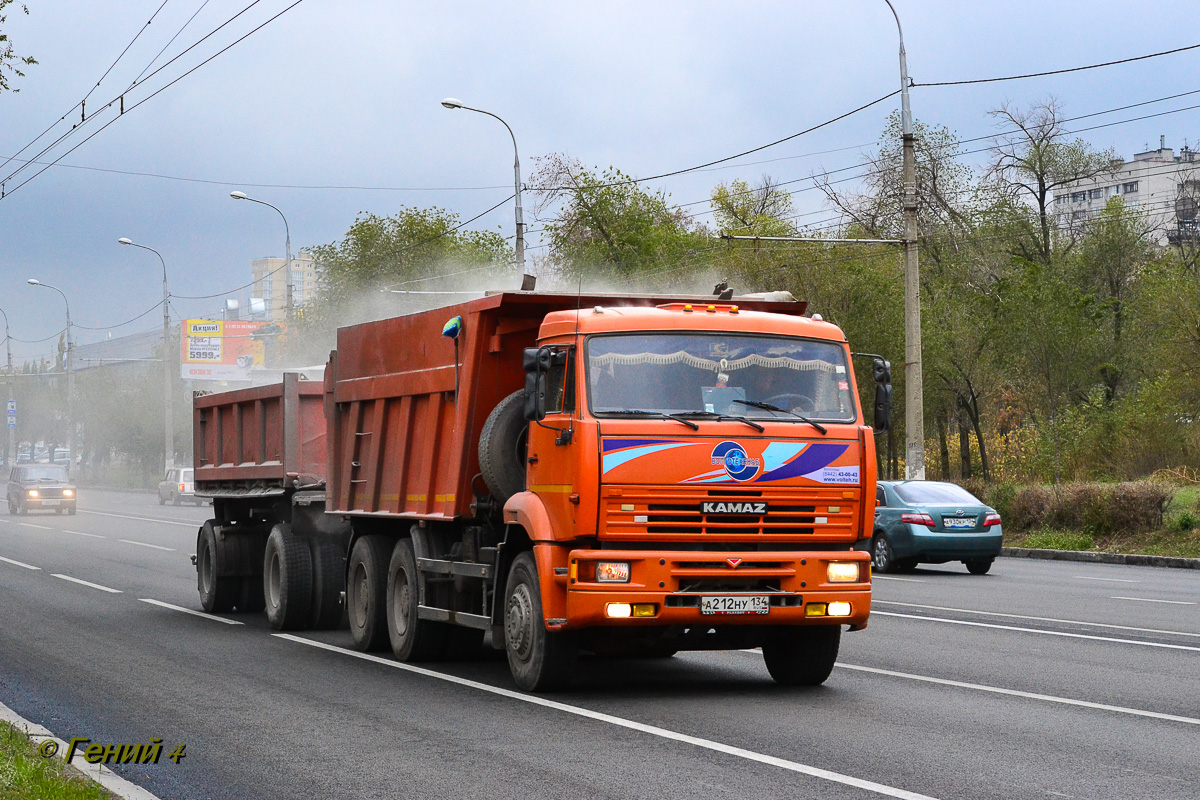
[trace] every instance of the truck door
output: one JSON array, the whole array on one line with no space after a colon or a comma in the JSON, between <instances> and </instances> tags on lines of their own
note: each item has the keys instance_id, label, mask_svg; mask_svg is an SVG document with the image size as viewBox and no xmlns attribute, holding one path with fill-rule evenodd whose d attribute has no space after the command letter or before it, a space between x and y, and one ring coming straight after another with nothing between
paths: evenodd
<instances>
[{"instance_id":1,"label":"truck door","mask_svg":"<svg viewBox=\"0 0 1200 800\"><path fill-rule=\"evenodd\" d=\"M577 518L579 489L577 485L578 473L578 441L566 432L572 429L572 417L575 411L577 394L576 351L574 347L560 348L566 356L562 363L554 364L547 374L546 418L540 422L530 422L528 437L527 487L542 500L556 534L565 538L573 536Z\"/></svg>"}]
</instances>

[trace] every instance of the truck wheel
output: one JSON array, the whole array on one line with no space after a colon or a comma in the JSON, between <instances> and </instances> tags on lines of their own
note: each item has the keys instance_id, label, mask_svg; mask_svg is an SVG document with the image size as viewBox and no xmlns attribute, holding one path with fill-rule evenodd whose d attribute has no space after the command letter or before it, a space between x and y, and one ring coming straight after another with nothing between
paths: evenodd
<instances>
[{"instance_id":1,"label":"truck wheel","mask_svg":"<svg viewBox=\"0 0 1200 800\"><path fill-rule=\"evenodd\" d=\"M527 436L528 424L523 415L524 393L519 390L500 401L487 418L481 431L478 452L481 472L485 483L495 500L501 504L515 494L525 489Z\"/></svg>"},{"instance_id":2,"label":"truck wheel","mask_svg":"<svg viewBox=\"0 0 1200 800\"><path fill-rule=\"evenodd\" d=\"M341 596L345 588L345 571L339 549L333 542L314 539L312 543L312 591L308 627L315 630L328 630L341 628L344 613Z\"/></svg>"},{"instance_id":3,"label":"truck wheel","mask_svg":"<svg viewBox=\"0 0 1200 800\"><path fill-rule=\"evenodd\" d=\"M236 578L219 576L225 565L219 564L215 529L211 520L205 522L199 530L197 544L197 582L202 608L208 613L221 613L230 611L235 603Z\"/></svg>"},{"instance_id":4,"label":"truck wheel","mask_svg":"<svg viewBox=\"0 0 1200 800\"><path fill-rule=\"evenodd\" d=\"M568 686L578 647L574 633L565 632L553 633L546 630L535 562L531 552L526 551L516 557L509 572L505 595L504 618L505 645L511 673L518 687L527 691L551 691Z\"/></svg>"},{"instance_id":5,"label":"truck wheel","mask_svg":"<svg viewBox=\"0 0 1200 800\"><path fill-rule=\"evenodd\" d=\"M393 652L400 661L425 661L435 659L442 655L447 640L448 626L418 618L419 596L419 578L414 550L410 539L404 538L397 542L391 556L387 577L386 598L387 628Z\"/></svg>"},{"instance_id":6,"label":"truck wheel","mask_svg":"<svg viewBox=\"0 0 1200 800\"><path fill-rule=\"evenodd\" d=\"M990 558L984 559L971 559L964 562L970 574L975 575L983 575L988 573L992 565L994 559Z\"/></svg>"},{"instance_id":7,"label":"truck wheel","mask_svg":"<svg viewBox=\"0 0 1200 800\"><path fill-rule=\"evenodd\" d=\"M302 628L307 622L311 596L312 576L312 559L306 543L293 536L289 523L279 523L272 528L266 543L263 572L264 596L268 620L275 630L293 630Z\"/></svg>"},{"instance_id":8,"label":"truck wheel","mask_svg":"<svg viewBox=\"0 0 1200 800\"><path fill-rule=\"evenodd\" d=\"M387 538L380 536L373 535L360 537L352 547L348 566L346 584L348 621L354 645L359 651L383 650L389 643L386 609L387 601L387 571L388 559Z\"/></svg>"},{"instance_id":9,"label":"truck wheel","mask_svg":"<svg viewBox=\"0 0 1200 800\"><path fill-rule=\"evenodd\" d=\"M824 625L818 627L785 629L778 632L762 646L765 663L771 676L779 684L795 686L810 686L822 684L831 673L838 654L841 630L841 625Z\"/></svg>"}]
</instances>

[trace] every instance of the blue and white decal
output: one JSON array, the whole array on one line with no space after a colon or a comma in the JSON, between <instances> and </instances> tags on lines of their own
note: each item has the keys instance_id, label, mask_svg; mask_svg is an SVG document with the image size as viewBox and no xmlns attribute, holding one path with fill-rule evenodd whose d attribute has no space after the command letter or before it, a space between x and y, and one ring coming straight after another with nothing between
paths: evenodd
<instances>
[{"instance_id":1,"label":"blue and white decal","mask_svg":"<svg viewBox=\"0 0 1200 800\"><path fill-rule=\"evenodd\" d=\"M723 466L726 474L735 481L742 482L753 480L758 474L762 465L762 459L749 457L744 447L737 442L729 441L723 441L714 448L711 458L711 464Z\"/></svg>"}]
</instances>

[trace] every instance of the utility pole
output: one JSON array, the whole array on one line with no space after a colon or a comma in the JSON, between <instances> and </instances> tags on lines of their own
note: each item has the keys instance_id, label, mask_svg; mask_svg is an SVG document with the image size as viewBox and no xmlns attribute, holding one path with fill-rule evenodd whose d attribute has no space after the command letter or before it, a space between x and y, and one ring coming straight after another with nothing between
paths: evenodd
<instances>
[{"instance_id":1,"label":"utility pole","mask_svg":"<svg viewBox=\"0 0 1200 800\"><path fill-rule=\"evenodd\" d=\"M64 292L57 287L41 282L36 279L30 278L26 282L33 286L40 286L51 289L57 292L63 297L66 310L66 352L68 408L68 420L69 440L68 444L69 470L75 470L76 442L77 434L74 404L73 334L69 308L69 302Z\"/></svg>"},{"instance_id":2,"label":"utility pole","mask_svg":"<svg viewBox=\"0 0 1200 800\"><path fill-rule=\"evenodd\" d=\"M174 365L173 350L170 340L169 294L165 261L157 249L136 243L123 237L118 240L121 245L132 246L151 251L159 257L163 270L163 298L162 302L163 312L163 349L162 353L163 365L165 409L164 416L164 452L165 470L170 471L174 465L173 381Z\"/></svg>"},{"instance_id":3,"label":"utility pole","mask_svg":"<svg viewBox=\"0 0 1200 800\"><path fill-rule=\"evenodd\" d=\"M901 95L903 207L905 224L904 241L905 311L905 361L906 460L905 475L906 480L925 480L924 451L923 384L920 292L915 151L915 137L909 99L909 84L903 35L899 19L891 0L885 0L893 13L899 33L899 53L901 80Z\"/></svg>"},{"instance_id":4,"label":"utility pole","mask_svg":"<svg viewBox=\"0 0 1200 800\"><path fill-rule=\"evenodd\" d=\"M0 315L4 316L5 330L5 339L7 355L8 399L10 409L15 401L14 392L14 377L13 369L10 332L6 313L0 308ZM7 433L8 441L6 461L9 466L15 464L16 454L16 429L9 426Z\"/></svg>"}]
</instances>

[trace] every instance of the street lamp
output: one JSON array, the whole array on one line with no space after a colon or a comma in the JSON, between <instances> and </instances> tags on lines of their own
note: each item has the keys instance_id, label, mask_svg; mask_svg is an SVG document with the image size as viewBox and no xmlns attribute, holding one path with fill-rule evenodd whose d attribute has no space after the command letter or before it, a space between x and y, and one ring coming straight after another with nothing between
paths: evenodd
<instances>
[{"instance_id":1,"label":"street lamp","mask_svg":"<svg viewBox=\"0 0 1200 800\"><path fill-rule=\"evenodd\" d=\"M68 444L69 462L69 469L75 469L75 450L77 434L75 422L74 401L73 337L69 306L69 302L64 292L57 287L42 282L31 277L26 282L34 287L39 286L54 290L62 296L66 309L67 326L66 331L66 361L68 381L68 418L69 440Z\"/></svg>"},{"instance_id":2,"label":"street lamp","mask_svg":"<svg viewBox=\"0 0 1200 800\"><path fill-rule=\"evenodd\" d=\"M499 120L507 129L513 142L514 150L515 204L516 243L515 248L515 261L523 270L525 262L524 253L525 248L523 216L521 194L522 189L520 172L519 157L515 135L508 123L494 113L479 109L466 106L456 98L446 98L441 101L441 105L448 109L462 109L484 114Z\"/></svg>"},{"instance_id":3,"label":"street lamp","mask_svg":"<svg viewBox=\"0 0 1200 800\"><path fill-rule=\"evenodd\" d=\"M921 318L918 252L915 140L909 98L909 82L902 28L892 0L885 0L894 15L899 35L899 56L901 83L901 111L903 158L903 205L905 221L904 245L905 299L905 357L906 460L905 477L909 480L921 480L925 479Z\"/></svg>"},{"instance_id":4,"label":"street lamp","mask_svg":"<svg viewBox=\"0 0 1200 800\"><path fill-rule=\"evenodd\" d=\"M293 289L291 279L292 259L290 237L290 228L283 212L277 207L270 203L250 197L244 192L236 190L229 193L230 197L236 200L247 200L267 206L275 210L281 217L285 225L285 252L286 256L285 275L286 312L288 317L291 317L293 309Z\"/></svg>"},{"instance_id":5,"label":"street lamp","mask_svg":"<svg viewBox=\"0 0 1200 800\"><path fill-rule=\"evenodd\" d=\"M8 398L10 405L15 401L14 394L14 380L11 347L11 340L7 315L1 307L0 314L4 318L6 351L7 355L8 391ZM7 463L11 465L15 463L16 453L16 445L15 440L16 432L14 427L8 427Z\"/></svg>"},{"instance_id":6,"label":"street lamp","mask_svg":"<svg viewBox=\"0 0 1200 800\"><path fill-rule=\"evenodd\" d=\"M170 340L169 296L166 264L161 254L154 248L136 243L127 238L123 237L117 240L122 246L132 246L153 252L159 259L163 269L163 367L165 404L164 427L164 446L165 468L168 472L174 466L173 413L172 391L173 351Z\"/></svg>"}]
</instances>

